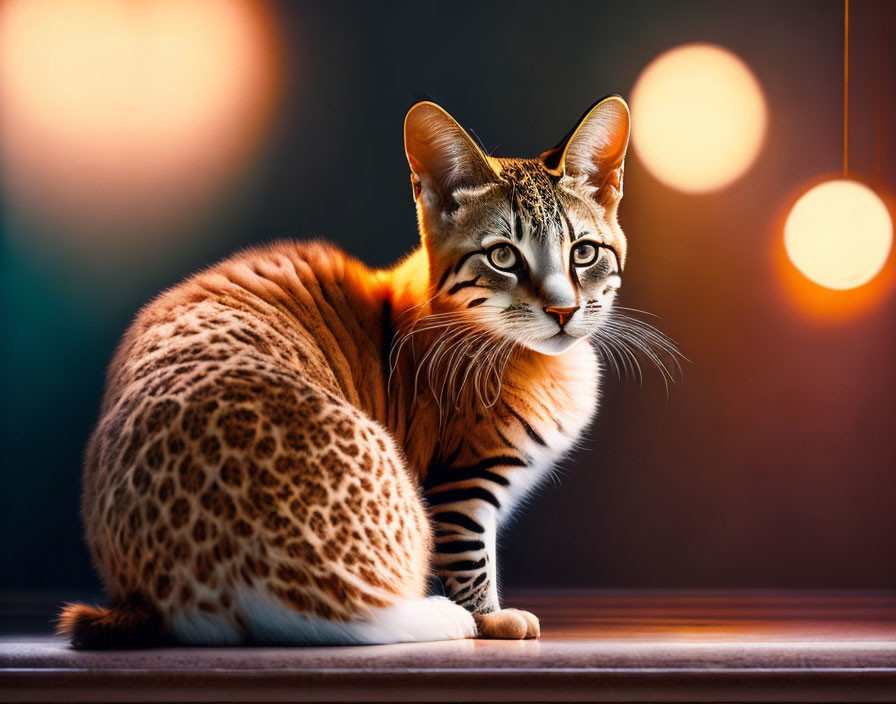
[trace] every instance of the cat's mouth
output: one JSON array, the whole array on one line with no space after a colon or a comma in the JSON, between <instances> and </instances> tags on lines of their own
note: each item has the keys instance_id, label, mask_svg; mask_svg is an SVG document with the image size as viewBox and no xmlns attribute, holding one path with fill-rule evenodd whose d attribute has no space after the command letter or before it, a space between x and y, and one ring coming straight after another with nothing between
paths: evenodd
<instances>
[{"instance_id":1,"label":"cat's mouth","mask_svg":"<svg viewBox=\"0 0 896 704\"><path fill-rule=\"evenodd\" d=\"M529 346L536 351L549 355L560 355L581 340L588 336L574 336L561 329L553 335L544 339L530 343Z\"/></svg>"}]
</instances>

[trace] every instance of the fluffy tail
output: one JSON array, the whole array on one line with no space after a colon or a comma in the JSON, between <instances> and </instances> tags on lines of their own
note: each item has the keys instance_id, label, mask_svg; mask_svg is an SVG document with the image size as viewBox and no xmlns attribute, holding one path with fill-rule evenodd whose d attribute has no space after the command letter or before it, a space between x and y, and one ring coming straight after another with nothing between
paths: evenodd
<instances>
[{"instance_id":1,"label":"fluffy tail","mask_svg":"<svg viewBox=\"0 0 896 704\"><path fill-rule=\"evenodd\" d=\"M94 607L82 604L68 604L64 606L58 618L56 632L70 640L73 647L77 649L109 649L149 647L162 644L167 638L166 630L162 619L158 612L143 599L136 595L113 603L108 607Z\"/></svg>"}]
</instances>

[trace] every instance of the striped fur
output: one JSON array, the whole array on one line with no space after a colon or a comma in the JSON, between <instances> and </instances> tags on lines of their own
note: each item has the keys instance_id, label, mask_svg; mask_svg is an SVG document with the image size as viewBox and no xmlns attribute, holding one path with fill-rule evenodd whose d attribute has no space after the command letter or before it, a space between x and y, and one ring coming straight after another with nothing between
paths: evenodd
<instances>
[{"instance_id":1,"label":"striped fur","mask_svg":"<svg viewBox=\"0 0 896 704\"><path fill-rule=\"evenodd\" d=\"M240 253L164 293L141 312L121 343L110 368L101 416L86 453L84 508L88 540L115 611L72 606L62 615L62 630L81 648L173 637L183 642L377 642L470 636L472 612L482 636L517 638L538 635L538 621L529 613L500 608L495 545L498 526L573 445L596 411L599 367L589 340L612 323L610 311L621 277L627 244L616 220L629 118L623 101L612 97L593 108L559 147L531 161L487 157L447 113L429 102L412 107L404 129L423 246L394 268L374 272L326 243L281 243ZM433 565L454 603L422 600Z\"/></svg>"}]
</instances>

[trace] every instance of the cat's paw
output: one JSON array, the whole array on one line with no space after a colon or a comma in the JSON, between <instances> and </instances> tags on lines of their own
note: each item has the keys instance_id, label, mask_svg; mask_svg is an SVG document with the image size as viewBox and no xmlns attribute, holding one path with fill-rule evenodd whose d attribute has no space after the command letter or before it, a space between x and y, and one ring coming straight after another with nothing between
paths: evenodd
<instances>
[{"instance_id":1,"label":"cat's paw","mask_svg":"<svg viewBox=\"0 0 896 704\"><path fill-rule=\"evenodd\" d=\"M527 611L511 608L507 608L487 614L474 615L478 632L478 637L483 638L506 639L523 639L540 637L540 626L538 618L533 614Z\"/></svg>"}]
</instances>

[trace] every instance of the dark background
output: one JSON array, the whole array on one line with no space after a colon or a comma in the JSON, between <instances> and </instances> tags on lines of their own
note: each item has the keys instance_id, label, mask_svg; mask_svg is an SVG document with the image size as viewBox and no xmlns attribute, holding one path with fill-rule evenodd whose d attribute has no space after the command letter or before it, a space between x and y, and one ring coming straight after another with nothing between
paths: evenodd
<instances>
[{"instance_id":1,"label":"dark background","mask_svg":"<svg viewBox=\"0 0 896 704\"><path fill-rule=\"evenodd\" d=\"M32 235L20 220L4 217L2 253L2 484L0 488L0 588L8 590L89 590L97 587L81 537L78 503L82 447L98 410L105 365L121 333L142 302L196 269L245 246L281 237L325 237L373 265L389 265L418 244L402 139L402 116L413 101L426 97L440 102L496 155L532 156L555 144L592 100L613 91L627 97L641 69L663 50L690 41L716 42L741 56L764 86L771 121L757 162L743 178L720 192L695 197L674 192L651 177L631 152L621 219L631 245L621 303L660 315L659 327L678 341L691 362L668 396L658 374L648 373L643 385L607 379L599 417L581 449L563 463L560 479L531 501L502 537L502 580L505 587L713 587L894 588L896 579L896 295L879 280L874 298L860 293L826 294L781 263L781 218L805 184L841 168L842 3L838 2L415 2L278 3L272 6L282 61L281 94L265 146L212 216L130 251L98 256L95 250L22 246ZM852 1L852 169L884 195L896 186L896 7L891 2Z\"/></svg>"}]
</instances>

